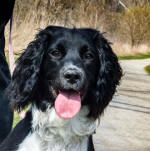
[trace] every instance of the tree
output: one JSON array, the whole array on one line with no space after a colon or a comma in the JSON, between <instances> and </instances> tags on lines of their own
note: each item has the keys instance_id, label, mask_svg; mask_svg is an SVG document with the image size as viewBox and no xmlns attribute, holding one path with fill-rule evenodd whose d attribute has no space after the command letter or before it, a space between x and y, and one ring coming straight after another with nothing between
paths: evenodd
<instances>
[{"instance_id":1,"label":"tree","mask_svg":"<svg viewBox=\"0 0 150 151\"><path fill-rule=\"evenodd\" d=\"M148 42L149 42L150 32L150 6L148 5L142 5L140 6L133 6L128 9L130 10L125 10L123 14L120 17L120 23L119 34L122 35L123 39L127 39L131 44L133 46Z\"/></svg>"}]
</instances>

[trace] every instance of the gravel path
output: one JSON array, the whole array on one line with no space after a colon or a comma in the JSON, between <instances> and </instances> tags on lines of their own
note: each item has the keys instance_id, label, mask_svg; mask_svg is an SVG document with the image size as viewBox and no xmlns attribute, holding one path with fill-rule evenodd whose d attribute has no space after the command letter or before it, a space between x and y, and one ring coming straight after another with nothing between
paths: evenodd
<instances>
[{"instance_id":1,"label":"gravel path","mask_svg":"<svg viewBox=\"0 0 150 151\"><path fill-rule=\"evenodd\" d=\"M120 62L124 72L124 76L116 94L113 100L109 105L105 111L104 117L101 117L100 124L94 137L94 142L96 151L150 151L150 76L148 76L144 70L145 66L150 64L150 59L146 59L142 60L129 60Z\"/></svg>"}]
</instances>

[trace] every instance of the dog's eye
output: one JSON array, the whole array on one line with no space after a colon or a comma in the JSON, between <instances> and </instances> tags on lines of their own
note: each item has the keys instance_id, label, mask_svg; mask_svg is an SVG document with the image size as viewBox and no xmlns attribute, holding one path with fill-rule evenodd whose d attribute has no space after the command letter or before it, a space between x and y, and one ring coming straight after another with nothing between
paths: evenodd
<instances>
[{"instance_id":1,"label":"dog's eye","mask_svg":"<svg viewBox=\"0 0 150 151\"><path fill-rule=\"evenodd\" d=\"M57 49L55 49L51 51L50 54L55 57L61 57L62 55L61 51Z\"/></svg>"},{"instance_id":2,"label":"dog's eye","mask_svg":"<svg viewBox=\"0 0 150 151\"><path fill-rule=\"evenodd\" d=\"M93 55L90 53L86 53L83 55L83 59L88 60L92 60L93 59Z\"/></svg>"}]
</instances>

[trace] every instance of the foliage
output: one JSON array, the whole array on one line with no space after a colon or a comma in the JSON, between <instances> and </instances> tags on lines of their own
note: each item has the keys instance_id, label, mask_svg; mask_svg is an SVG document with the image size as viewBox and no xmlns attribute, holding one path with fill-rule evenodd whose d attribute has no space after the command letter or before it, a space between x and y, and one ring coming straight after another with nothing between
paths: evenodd
<instances>
[{"instance_id":1,"label":"foliage","mask_svg":"<svg viewBox=\"0 0 150 151\"><path fill-rule=\"evenodd\" d=\"M144 68L146 72L150 75L150 65L149 65Z\"/></svg>"},{"instance_id":2,"label":"foliage","mask_svg":"<svg viewBox=\"0 0 150 151\"><path fill-rule=\"evenodd\" d=\"M14 116L13 127L12 125L13 129L19 122L19 120L20 122L22 118L21 118L17 112L14 112Z\"/></svg>"},{"instance_id":3,"label":"foliage","mask_svg":"<svg viewBox=\"0 0 150 151\"><path fill-rule=\"evenodd\" d=\"M126 60L139 59L146 59L150 58L150 53L146 54L142 54L134 56L119 56L118 58L121 60Z\"/></svg>"},{"instance_id":4,"label":"foliage","mask_svg":"<svg viewBox=\"0 0 150 151\"><path fill-rule=\"evenodd\" d=\"M120 51L119 56L122 52L122 55L126 54L127 55L134 54L132 47L136 46L140 48L140 44L148 46L149 48L150 40L150 0L119 0L124 3L128 9L125 9L122 5L118 3L118 0L16 0L14 12L14 17L12 37L13 39L14 52L17 53L21 52L28 44L28 43L32 41L36 34L38 29L44 28L48 25L59 25L69 27L90 27L95 28L103 32L107 32L106 37L113 43L117 43L122 44L114 51L116 52ZM126 50L121 52L120 50L123 45L131 45L130 53L127 54L125 53L130 51L126 48ZM137 48L137 53L146 53L140 51L139 52ZM6 38L6 45L8 47L8 41ZM7 31L6 37L10 36ZM6 47L6 51L8 48ZM147 53L150 49L148 49Z\"/></svg>"},{"instance_id":5,"label":"foliage","mask_svg":"<svg viewBox=\"0 0 150 151\"><path fill-rule=\"evenodd\" d=\"M35 24L41 24L43 23L47 25L50 24L57 24L67 26L78 26L76 27L84 26L89 27L100 28L100 27L110 29L112 27L107 27L109 20L109 25L111 20L113 21L114 20L112 17L118 9L117 1L115 0L33 0L35 1L27 0L16 0L15 9L15 21L17 25L17 27L21 25L23 22L27 23L31 22Z\"/></svg>"},{"instance_id":6,"label":"foliage","mask_svg":"<svg viewBox=\"0 0 150 151\"><path fill-rule=\"evenodd\" d=\"M122 35L123 40L125 40L131 43L132 46L136 46L145 43L149 43L150 41L150 7L149 5L139 5L137 6L133 6L126 10L125 10L123 14L121 14L120 19L120 24L119 33L120 37Z\"/></svg>"}]
</instances>

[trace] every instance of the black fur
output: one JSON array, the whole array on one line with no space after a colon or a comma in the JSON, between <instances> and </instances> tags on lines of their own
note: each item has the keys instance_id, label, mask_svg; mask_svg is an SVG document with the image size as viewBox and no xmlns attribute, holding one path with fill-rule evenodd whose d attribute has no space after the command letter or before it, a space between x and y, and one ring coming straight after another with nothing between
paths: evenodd
<instances>
[{"instance_id":1,"label":"black fur","mask_svg":"<svg viewBox=\"0 0 150 151\"><path fill-rule=\"evenodd\" d=\"M24 139L28 134L31 130L31 126L32 116L30 110L26 115L26 116L23 120L18 123L18 124L14 129L2 143L0 146L0 151L16 151L18 149L18 145L21 144Z\"/></svg>"},{"instance_id":2,"label":"black fur","mask_svg":"<svg viewBox=\"0 0 150 151\"><path fill-rule=\"evenodd\" d=\"M28 104L32 103L37 104L35 105L44 112L49 104L54 105L55 97L52 91L52 87L57 90L64 91L76 91L83 92L82 105L87 105L90 111L88 116L96 119L100 117L104 110L111 100L116 90L116 86L118 85L122 75L122 71L119 64L116 56L112 50L109 43L98 30L82 28L80 29L72 29L54 26L50 26L45 29L39 32L34 41L30 43L26 50L17 61L17 65L12 78L12 81L7 90L7 92L11 100L11 106L19 111L25 108ZM64 69L67 64L71 63L80 69L80 73L78 70L74 70L76 74L78 71L78 78L76 82L72 81L68 82L64 76L62 80L61 72L65 73ZM94 151L92 140L91 136L89 142L89 147ZM54 50L59 50L59 52Z\"/></svg>"},{"instance_id":3,"label":"black fur","mask_svg":"<svg viewBox=\"0 0 150 151\"><path fill-rule=\"evenodd\" d=\"M2 29L4 30L0 29L0 143L5 139L10 132L12 127L13 119L13 112L10 108L9 103L9 99L4 94L6 88L9 84L11 80L11 78L9 68L6 59L4 51L5 45L4 28ZM1 23L0 21L0 25L1 27ZM5 16L4 13L3 15ZM1 17L1 13L0 15Z\"/></svg>"}]
</instances>

